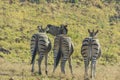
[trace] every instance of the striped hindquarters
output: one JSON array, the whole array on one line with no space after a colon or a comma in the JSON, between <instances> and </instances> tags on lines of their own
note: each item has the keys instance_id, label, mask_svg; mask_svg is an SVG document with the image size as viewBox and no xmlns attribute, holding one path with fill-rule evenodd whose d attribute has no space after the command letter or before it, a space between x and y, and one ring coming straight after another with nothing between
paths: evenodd
<instances>
[{"instance_id":1,"label":"striped hindquarters","mask_svg":"<svg viewBox=\"0 0 120 80\"><path fill-rule=\"evenodd\" d=\"M60 36L56 36L54 42L54 58L56 59L61 57L65 60L67 60L73 52L74 50L73 49L73 45L70 37L67 37L63 35L58 35ZM58 55L59 55L59 56L58 57Z\"/></svg>"},{"instance_id":2,"label":"striped hindquarters","mask_svg":"<svg viewBox=\"0 0 120 80\"><path fill-rule=\"evenodd\" d=\"M31 51L32 59L31 63L33 63L34 60L37 53L38 52L43 54L40 55L44 55L44 53L48 53L51 49L51 43L48 37L45 33L37 33L39 34L34 34L31 39Z\"/></svg>"},{"instance_id":3,"label":"striped hindquarters","mask_svg":"<svg viewBox=\"0 0 120 80\"><path fill-rule=\"evenodd\" d=\"M44 53L46 53L50 51L49 49L51 49L48 47L51 47L51 43L48 37L45 33L42 33L38 35L38 51Z\"/></svg>"},{"instance_id":4,"label":"striped hindquarters","mask_svg":"<svg viewBox=\"0 0 120 80\"><path fill-rule=\"evenodd\" d=\"M66 61L73 52L73 45L70 37L65 37L67 36L64 37L63 35L61 42L61 49L64 56L64 59L66 59Z\"/></svg>"},{"instance_id":5,"label":"striped hindquarters","mask_svg":"<svg viewBox=\"0 0 120 80\"><path fill-rule=\"evenodd\" d=\"M54 42L54 46L53 53L54 51L54 56L55 64L54 62L55 68L57 66L60 60L60 59L64 62L70 57L74 50L73 49L73 45L71 41L71 38L69 37L67 37L63 35L59 35L55 37Z\"/></svg>"},{"instance_id":6,"label":"striped hindquarters","mask_svg":"<svg viewBox=\"0 0 120 80\"><path fill-rule=\"evenodd\" d=\"M83 57L87 57L91 59L92 57L99 58L101 54L100 44L99 43L98 39L86 38L85 38L82 43L81 52L81 53Z\"/></svg>"}]
</instances>

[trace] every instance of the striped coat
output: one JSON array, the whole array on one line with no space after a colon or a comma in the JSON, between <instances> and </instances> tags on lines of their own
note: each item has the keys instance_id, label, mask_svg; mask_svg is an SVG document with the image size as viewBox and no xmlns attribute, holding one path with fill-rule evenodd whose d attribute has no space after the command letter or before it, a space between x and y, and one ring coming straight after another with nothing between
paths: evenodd
<instances>
[{"instance_id":1,"label":"striped coat","mask_svg":"<svg viewBox=\"0 0 120 80\"><path fill-rule=\"evenodd\" d=\"M41 28L43 27L38 27L39 31L39 33L37 33L33 35L32 34L31 41L31 50L32 58L31 62L32 66L32 72L34 72L34 66L35 60L34 62L36 54L38 53L39 57L38 61L39 69L39 74L41 74L41 63L43 59L44 55L45 57L45 71L47 75L47 60L48 54L51 49L51 42L49 38L48 37L45 32L47 31L44 29Z\"/></svg>"},{"instance_id":2,"label":"striped coat","mask_svg":"<svg viewBox=\"0 0 120 80\"><path fill-rule=\"evenodd\" d=\"M94 29L93 31L90 31L88 28L89 36L90 37L85 38L82 43L81 50L81 55L82 55L84 59L85 71L85 77L84 75L85 80L88 80L88 68L90 61L91 63L91 78L94 79L95 77L96 63L97 59L99 59L101 55L101 49L99 41L97 38L98 29L95 33Z\"/></svg>"},{"instance_id":3,"label":"striped coat","mask_svg":"<svg viewBox=\"0 0 120 80\"><path fill-rule=\"evenodd\" d=\"M73 46L73 42L72 44L71 38L63 34L61 35L59 35L55 37L54 42L54 51L53 49L54 55L54 67L53 72L54 72L61 58L61 72L65 74L65 69L64 71L66 61L68 60L69 64L69 69L70 67L71 74L73 74L71 62L71 55L72 55L74 51Z\"/></svg>"}]
</instances>

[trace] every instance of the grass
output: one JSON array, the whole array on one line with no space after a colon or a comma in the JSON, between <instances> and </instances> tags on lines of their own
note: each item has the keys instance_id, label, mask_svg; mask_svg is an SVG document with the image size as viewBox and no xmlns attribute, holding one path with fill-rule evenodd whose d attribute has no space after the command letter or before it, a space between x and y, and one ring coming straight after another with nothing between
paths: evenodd
<instances>
[{"instance_id":1,"label":"grass","mask_svg":"<svg viewBox=\"0 0 120 80\"><path fill-rule=\"evenodd\" d=\"M45 75L44 65L42 62L42 71L43 75L39 76L41 75L38 75L38 66L36 62L35 67L35 72L33 75L30 71L31 69L31 65L30 65L28 61L28 63L16 62L9 62L1 58L0 59L0 64L1 62L0 71L0 80L8 80L12 78L14 80L83 80L84 72L84 68L83 63L79 64L77 64L77 63L73 61L73 77L70 73L70 69L69 71L68 65L66 65L66 75L62 75L60 72L60 67L59 65L55 72L55 74L52 74L53 65L50 65L49 63L48 68L48 75ZM110 65L103 65L97 64L96 76L96 80L119 80L120 78L119 73L120 75L120 65L117 64L112 66Z\"/></svg>"},{"instance_id":2,"label":"grass","mask_svg":"<svg viewBox=\"0 0 120 80\"><path fill-rule=\"evenodd\" d=\"M119 29L120 23L120 19L113 17L119 15L119 2L117 3L116 4L114 0L112 3L105 3L98 0L95 2L92 0L88 1L84 1L80 3L73 4L69 3L65 4L66 3L52 3L48 4L43 2L42 4L38 4L38 5L27 2L23 3L20 3L17 1L10 5L8 1L4 0L0 0L0 47L2 47L10 51L12 53L8 55L1 53L0 51L0 79L3 80L7 80L11 78L12 77L16 80L31 80L42 80L49 80L53 79L58 80L62 79L71 80L83 80L84 69L83 64L82 58L80 54L80 49L82 40L86 37L88 36L87 28L88 29L92 29L99 30L98 38L100 42L102 49L102 57L99 59L97 67L97 80L118 80L120 79L119 75L120 69L119 70L120 62L119 64L120 56L120 36L120 27ZM29 64L31 59L30 48L30 39L32 35L33 34L37 32L37 25L40 25L41 23L44 27L48 24L58 25L63 24L68 24L68 31L69 29L68 35L71 37L75 47L75 51L72 56L72 60L74 73L74 77L72 78L69 71L68 67L67 70L68 74L63 78L61 78L59 74L60 74L59 67L58 68L58 72L56 69L56 75L58 76L52 75L52 71L50 71L48 76L42 75L44 76L39 76L36 72L34 76L32 76L30 72L31 68L30 64ZM49 59L48 63L49 65L49 69L52 70L53 60L53 56L52 49L49 55ZM53 44L53 41L54 37L48 34L49 37ZM36 70L37 68L37 63L36 65ZM44 68L44 65L41 67ZM76 64L79 63L80 65Z\"/></svg>"}]
</instances>

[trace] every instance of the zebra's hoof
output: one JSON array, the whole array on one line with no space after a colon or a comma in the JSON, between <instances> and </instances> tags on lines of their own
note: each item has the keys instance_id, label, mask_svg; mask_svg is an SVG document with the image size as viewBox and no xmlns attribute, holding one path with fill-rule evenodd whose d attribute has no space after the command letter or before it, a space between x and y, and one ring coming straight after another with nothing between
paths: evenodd
<instances>
[{"instance_id":1,"label":"zebra's hoof","mask_svg":"<svg viewBox=\"0 0 120 80\"><path fill-rule=\"evenodd\" d=\"M39 71L39 75L42 75L41 71L40 73Z\"/></svg>"},{"instance_id":2,"label":"zebra's hoof","mask_svg":"<svg viewBox=\"0 0 120 80\"><path fill-rule=\"evenodd\" d=\"M89 80L89 78L85 78L84 80Z\"/></svg>"},{"instance_id":3,"label":"zebra's hoof","mask_svg":"<svg viewBox=\"0 0 120 80\"><path fill-rule=\"evenodd\" d=\"M95 80L95 77L91 76L90 75L91 80Z\"/></svg>"},{"instance_id":4,"label":"zebra's hoof","mask_svg":"<svg viewBox=\"0 0 120 80\"><path fill-rule=\"evenodd\" d=\"M89 78L85 78L87 79L83 79L85 80L89 80Z\"/></svg>"},{"instance_id":5,"label":"zebra's hoof","mask_svg":"<svg viewBox=\"0 0 120 80\"><path fill-rule=\"evenodd\" d=\"M31 72L33 73L34 71L32 68Z\"/></svg>"},{"instance_id":6,"label":"zebra's hoof","mask_svg":"<svg viewBox=\"0 0 120 80\"><path fill-rule=\"evenodd\" d=\"M46 75L48 75L48 71L45 71Z\"/></svg>"}]
</instances>

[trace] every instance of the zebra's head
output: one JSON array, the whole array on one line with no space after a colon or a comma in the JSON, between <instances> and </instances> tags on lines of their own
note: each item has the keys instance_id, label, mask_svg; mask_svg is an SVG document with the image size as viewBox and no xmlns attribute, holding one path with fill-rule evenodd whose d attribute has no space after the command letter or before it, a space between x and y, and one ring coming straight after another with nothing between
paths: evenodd
<instances>
[{"instance_id":1,"label":"zebra's head","mask_svg":"<svg viewBox=\"0 0 120 80\"><path fill-rule=\"evenodd\" d=\"M43 30L42 25L38 25L40 26L37 26L39 32L42 33L46 32L47 30L48 29L44 29Z\"/></svg>"},{"instance_id":2,"label":"zebra's head","mask_svg":"<svg viewBox=\"0 0 120 80\"><path fill-rule=\"evenodd\" d=\"M94 28L91 32L90 29L88 29L89 35L89 37L94 38L96 37L98 32L100 31L96 30L98 31L94 31Z\"/></svg>"},{"instance_id":3,"label":"zebra's head","mask_svg":"<svg viewBox=\"0 0 120 80\"><path fill-rule=\"evenodd\" d=\"M48 24L46 28L47 29L47 33L49 33L54 36L56 36L60 34L67 34L68 28L67 30L67 25L62 25L64 24L60 25L60 27L54 25Z\"/></svg>"},{"instance_id":4,"label":"zebra's head","mask_svg":"<svg viewBox=\"0 0 120 80\"><path fill-rule=\"evenodd\" d=\"M61 24L59 34L67 34L68 31L67 26L68 25Z\"/></svg>"},{"instance_id":5,"label":"zebra's head","mask_svg":"<svg viewBox=\"0 0 120 80\"><path fill-rule=\"evenodd\" d=\"M51 34L51 35L55 36L59 34L59 27L54 25L48 24L46 28L47 29L47 33Z\"/></svg>"}]
</instances>

